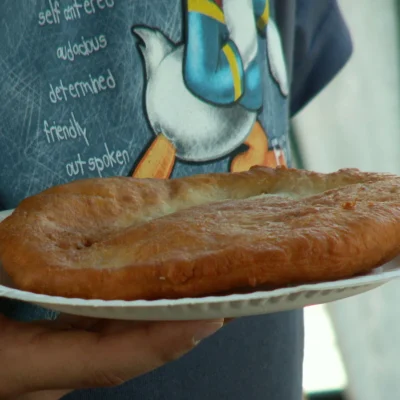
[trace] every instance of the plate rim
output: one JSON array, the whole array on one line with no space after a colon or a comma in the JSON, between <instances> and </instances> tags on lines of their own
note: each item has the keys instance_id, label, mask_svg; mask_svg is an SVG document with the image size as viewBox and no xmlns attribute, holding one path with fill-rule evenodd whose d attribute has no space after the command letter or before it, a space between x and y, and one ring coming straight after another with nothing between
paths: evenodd
<instances>
[{"instance_id":1,"label":"plate rim","mask_svg":"<svg viewBox=\"0 0 400 400\"><path fill-rule=\"evenodd\" d=\"M6 297L11 299L44 304L54 305L55 304L80 307L101 307L105 308L118 307L144 308L175 307L193 305L208 305L229 302L235 302L256 300L280 297L303 292L315 292L364 286L376 285L380 286L392 280L400 278L400 267L386 271L377 272L383 267L377 268L370 273L364 276L360 276L334 281L300 285L270 290L261 290L250 293L244 293L215 296L206 296L193 298L189 297L177 299L137 300L108 300L92 299L70 298L32 293L8 287L0 284L0 297Z\"/></svg>"}]
</instances>

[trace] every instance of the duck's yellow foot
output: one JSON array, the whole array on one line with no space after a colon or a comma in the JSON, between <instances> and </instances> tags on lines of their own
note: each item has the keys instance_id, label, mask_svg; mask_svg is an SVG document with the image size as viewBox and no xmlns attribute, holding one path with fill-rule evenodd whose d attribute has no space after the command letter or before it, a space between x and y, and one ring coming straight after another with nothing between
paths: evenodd
<instances>
[{"instance_id":1,"label":"duck's yellow foot","mask_svg":"<svg viewBox=\"0 0 400 400\"><path fill-rule=\"evenodd\" d=\"M267 136L261 124L257 121L254 125L252 130L244 143L248 146L248 150L238 155L232 160L230 168L231 172L237 172L248 171L252 167L256 165L265 165L266 158L266 154L268 149L268 143Z\"/></svg>"},{"instance_id":2,"label":"duck's yellow foot","mask_svg":"<svg viewBox=\"0 0 400 400\"><path fill-rule=\"evenodd\" d=\"M152 143L138 164L132 176L136 178L148 178L167 179L170 177L175 161L176 150L166 137L160 134L156 138Z\"/></svg>"}]
</instances>

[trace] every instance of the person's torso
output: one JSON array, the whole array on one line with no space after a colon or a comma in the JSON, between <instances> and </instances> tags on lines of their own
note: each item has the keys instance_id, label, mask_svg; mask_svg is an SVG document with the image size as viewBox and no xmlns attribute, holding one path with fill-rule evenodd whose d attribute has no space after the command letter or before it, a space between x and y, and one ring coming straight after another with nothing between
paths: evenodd
<instances>
[{"instance_id":1,"label":"person's torso","mask_svg":"<svg viewBox=\"0 0 400 400\"><path fill-rule=\"evenodd\" d=\"M15 208L22 199L54 185L89 177L123 176L169 178L212 172L232 172L246 170L253 165L290 165L288 142L288 75L279 31L274 19L274 4L264 0L78 0L72 1L42 0L33 2L15 2L1 9L0 43L0 202L3 209ZM182 360L128 383L119 389L75 393L67 398L177 399L299 399L301 391L302 336L302 315L300 311L276 315L241 319L229 325ZM19 319L53 318L55 313L25 304L1 301L0 311Z\"/></svg>"},{"instance_id":2,"label":"person's torso","mask_svg":"<svg viewBox=\"0 0 400 400\"><path fill-rule=\"evenodd\" d=\"M275 165L289 161L287 142L288 116L288 78L272 5L266 0L198 0L158 2L152 0L126 1L110 0L64 1L46 0L26 3L20 10L16 4L2 11L0 58L0 106L2 123L0 127L0 197L4 209L13 208L24 198L54 185L86 177L101 177L117 175L166 178L218 171L235 171L248 169L252 165Z\"/></svg>"}]
</instances>

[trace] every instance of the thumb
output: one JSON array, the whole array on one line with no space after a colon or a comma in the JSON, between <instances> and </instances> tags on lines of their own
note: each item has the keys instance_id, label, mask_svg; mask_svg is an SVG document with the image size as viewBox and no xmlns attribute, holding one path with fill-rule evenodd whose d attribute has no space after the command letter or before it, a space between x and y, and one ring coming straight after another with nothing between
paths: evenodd
<instances>
[{"instance_id":1,"label":"thumb","mask_svg":"<svg viewBox=\"0 0 400 400\"><path fill-rule=\"evenodd\" d=\"M174 322L161 322L141 323L129 321L102 321L90 327L93 330L62 330L46 327L44 331L37 333L37 324L32 327L35 333L25 346L19 347L22 351L11 351L11 359L0 360L3 365L8 365L9 381L24 382L24 393L32 391L69 388L76 389L96 387L116 386L178 358L193 348L198 342L217 331L224 324L222 319L212 321ZM29 325L24 327L26 335Z\"/></svg>"}]
</instances>

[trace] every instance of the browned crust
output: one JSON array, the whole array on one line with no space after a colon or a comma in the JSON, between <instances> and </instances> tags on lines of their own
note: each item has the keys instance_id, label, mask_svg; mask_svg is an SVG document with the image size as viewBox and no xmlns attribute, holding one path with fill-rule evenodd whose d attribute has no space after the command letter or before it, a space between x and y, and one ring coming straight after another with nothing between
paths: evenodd
<instances>
[{"instance_id":1,"label":"browned crust","mask_svg":"<svg viewBox=\"0 0 400 400\"><path fill-rule=\"evenodd\" d=\"M247 172L231 174L211 174L171 180L120 178L89 179L55 187L23 201L12 215L0 224L0 258L3 266L19 289L33 292L67 297L128 300L190 297L225 292L250 286L269 285L273 287L339 279L366 272L390 259L400 252L400 177L383 174L363 173L357 170L341 170L330 175L294 169L257 167ZM255 197L264 193L282 193L299 194L299 199L283 198L279 196Z\"/></svg>"}]
</instances>

